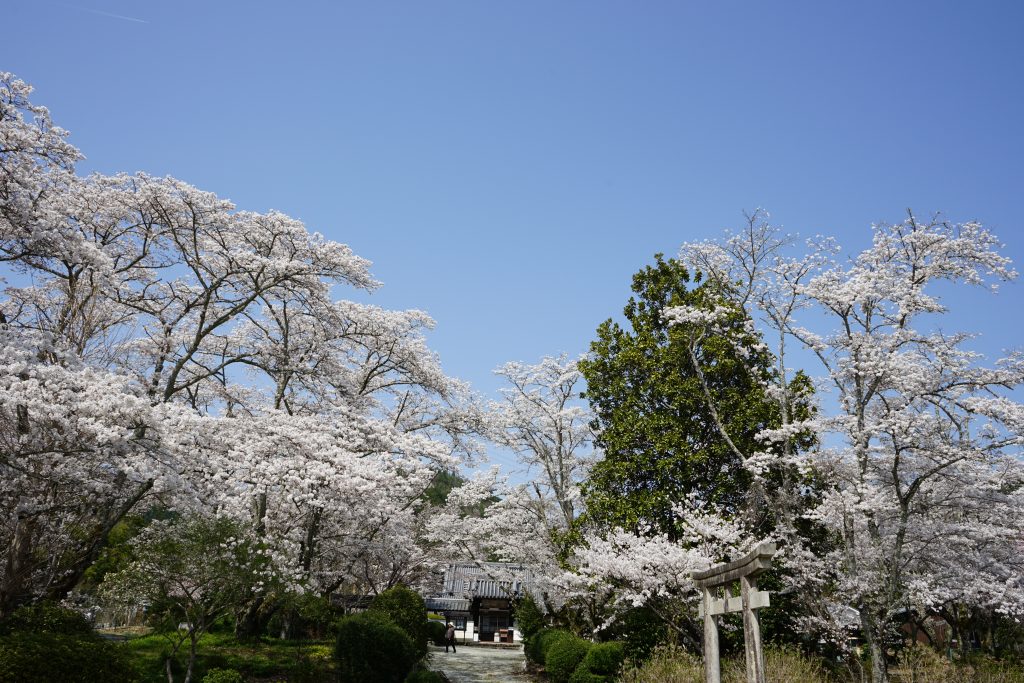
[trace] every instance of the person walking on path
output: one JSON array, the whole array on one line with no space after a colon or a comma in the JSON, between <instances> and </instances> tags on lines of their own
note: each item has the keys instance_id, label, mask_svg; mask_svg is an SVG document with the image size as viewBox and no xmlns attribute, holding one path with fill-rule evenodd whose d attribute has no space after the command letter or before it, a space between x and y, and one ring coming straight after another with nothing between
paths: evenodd
<instances>
[{"instance_id":1,"label":"person walking on path","mask_svg":"<svg viewBox=\"0 0 1024 683\"><path fill-rule=\"evenodd\" d=\"M445 634L445 651L447 652L450 644L452 653L456 653L455 644L455 626L450 622L448 622Z\"/></svg>"}]
</instances>

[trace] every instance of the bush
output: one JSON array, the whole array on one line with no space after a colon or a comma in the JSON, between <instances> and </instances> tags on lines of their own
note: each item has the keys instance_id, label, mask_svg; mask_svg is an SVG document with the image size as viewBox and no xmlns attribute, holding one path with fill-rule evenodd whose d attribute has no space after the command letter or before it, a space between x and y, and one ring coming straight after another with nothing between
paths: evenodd
<instances>
[{"instance_id":1,"label":"bush","mask_svg":"<svg viewBox=\"0 0 1024 683\"><path fill-rule=\"evenodd\" d=\"M534 663L540 665L544 665L547 652L551 644L557 639L562 637L571 636L570 632L560 629L549 628L547 629L542 629L526 640L524 648L525 653L528 659Z\"/></svg>"},{"instance_id":2,"label":"bush","mask_svg":"<svg viewBox=\"0 0 1024 683\"><path fill-rule=\"evenodd\" d=\"M233 669L215 668L209 670L203 678L201 683L245 683L241 673Z\"/></svg>"},{"instance_id":3,"label":"bush","mask_svg":"<svg viewBox=\"0 0 1024 683\"><path fill-rule=\"evenodd\" d=\"M362 681L378 681L382 683L399 683L404 680L420 657L416 647L406 633L380 612L369 611L365 613L345 617L336 624L338 634L335 653L341 680Z\"/></svg>"},{"instance_id":4,"label":"bush","mask_svg":"<svg viewBox=\"0 0 1024 683\"><path fill-rule=\"evenodd\" d=\"M438 673L421 667L412 671L406 679L406 683L445 683L445 679Z\"/></svg>"},{"instance_id":5,"label":"bush","mask_svg":"<svg viewBox=\"0 0 1024 683\"><path fill-rule=\"evenodd\" d=\"M93 635L93 629L83 615L76 611L47 602L43 602L34 605L24 606L19 608L6 618L0 622L0 636L19 631L34 633L47 633L69 635Z\"/></svg>"},{"instance_id":6,"label":"bush","mask_svg":"<svg viewBox=\"0 0 1024 683\"><path fill-rule=\"evenodd\" d=\"M586 671L601 676L614 678L619 673L625 658L625 651L623 642L612 641L594 644L587 653L581 665Z\"/></svg>"},{"instance_id":7,"label":"bush","mask_svg":"<svg viewBox=\"0 0 1024 683\"><path fill-rule=\"evenodd\" d=\"M403 586L396 586L377 595L371 603L369 610L385 614L396 625L408 635L416 647L421 657L427 653L427 614L424 599L415 592Z\"/></svg>"},{"instance_id":8,"label":"bush","mask_svg":"<svg viewBox=\"0 0 1024 683\"><path fill-rule=\"evenodd\" d=\"M569 679L588 653L591 643L573 635L569 635L556 638L552 642L545 656L545 669L550 679L555 683L569 683Z\"/></svg>"},{"instance_id":9,"label":"bush","mask_svg":"<svg viewBox=\"0 0 1024 683\"><path fill-rule=\"evenodd\" d=\"M613 624L610 629L604 632L604 638L624 642L626 658L632 661L639 662L646 661L657 646L665 644L667 631L662 619L652 610L648 607L631 608Z\"/></svg>"},{"instance_id":10,"label":"bush","mask_svg":"<svg viewBox=\"0 0 1024 683\"><path fill-rule=\"evenodd\" d=\"M138 674L133 667L128 654L122 646L106 641L94 634L66 634L51 632L32 632L19 630L0 637L0 683L93 683L97 681L115 681L127 683L139 680Z\"/></svg>"},{"instance_id":11,"label":"bush","mask_svg":"<svg viewBox=\"0 0 1024 683\"><path fill-rule=\"evenodd\" d=\"M573 673L569 680L569 683L610 683L614 680L613 678L597 674L591 672L581 663Z\"/></svg>"},{"instance_id":12,"label":"bush","mask_svg":"<svg viewBox=\"0 0 1024 683\"><path fill-rule=\"evenodd\" d=\"M431 620L431 621L426 622L425 628L427 633L428 640L435 645L444 645L446 629L446 624L441 622Z\"/></svg>"},{"instance_id":13,"label":"bush","mask_svg":"<svg viewBox=\"0 0 1024 683\"><path fill-rule=\"evenodd\" d=\"M515 608L515 621L519 632L524 639L528 639L541 630L544 626L545 620L544 615L532 597L528 594L517 601Z\"/></svg>"}]
</instances>

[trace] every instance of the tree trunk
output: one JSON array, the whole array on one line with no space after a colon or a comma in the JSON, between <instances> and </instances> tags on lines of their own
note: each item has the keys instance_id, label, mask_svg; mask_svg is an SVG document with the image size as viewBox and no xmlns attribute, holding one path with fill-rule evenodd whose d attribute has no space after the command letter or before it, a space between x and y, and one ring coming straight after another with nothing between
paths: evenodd
<instances>
[{"instance_id":1,"label":"tree trunk","mask_svg":"<svg viewBox=\"0 0 1024 683\"><path fill-rule=\"evenodd\" d=\"M889 683L887 664L885 657L884 645L881 641L875 618L869 613L868 608L864 607L861 610L861 626L871 658L871 677L872 683Z\"/></svg>"},{"instance_id":2,"label":"tree trunk","mask_svg":"<svg viewBox=\"0 0 1024 683\"><path fill-rule=\"evenodd\" d=\"M197 642L200 629L193 625L191 625L191 629L189 633L190 644L189 657L185 678L183 683L191 683L197 651Z\"/></svg>"},{"instance_id":3,"label":"tree trunk","mask_svg":"<svg viewBox=\"0 0 1024 683\"><path fill-rule=\"evenodd\" d=\"M246 605L243 611L236 618L235 637L241 640L257 640L265 633L268 623L279 608L279 602L275 600L268 600L264 594L253 597Z\"/></svg>"},{"instance_id":4,"label":"tree trunk","mask_svg":"<svg viewBox=\"0 0 1024 683\"><path fill-rule=\"evenodd\" d=\"M9 550L0 588L0 617L4 617L26 601L29 597L25 588L25 580L30 571L32 545L36 522L35 518L19 511L17 518L14 536Z\"/></svg>"}]
</instances>

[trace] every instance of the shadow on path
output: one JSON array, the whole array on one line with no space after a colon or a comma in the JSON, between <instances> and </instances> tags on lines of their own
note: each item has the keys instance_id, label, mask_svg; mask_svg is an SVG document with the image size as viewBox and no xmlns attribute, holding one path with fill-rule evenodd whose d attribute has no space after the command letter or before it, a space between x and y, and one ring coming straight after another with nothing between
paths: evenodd
<instances>
[{"instance_id":1,"label":"shadow on path","mask_svg":"<svg viewBox=\"0 0 1024 683\"><path fill-rule=\"evenodd\" d=\"M430 669L443 672L452 683L527 683L530 679L524 671L525 660L522 648L509 649L462 645L458 649L456 653L445 653L443 647L431 646Z\"/></svg>"}]
</instances>

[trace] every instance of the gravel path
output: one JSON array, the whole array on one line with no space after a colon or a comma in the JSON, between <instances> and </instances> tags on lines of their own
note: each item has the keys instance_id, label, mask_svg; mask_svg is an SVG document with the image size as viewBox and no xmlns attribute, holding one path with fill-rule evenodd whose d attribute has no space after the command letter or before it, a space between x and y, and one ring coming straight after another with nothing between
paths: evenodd
<instances>
[{"instance_id":1,"label":"gravel path","mask_svg":"<svg viewBox=\"0 0 1024 683\"><path fill-rule=\"evenodd\" d=\"M431 646L431 656L429 668L442 672L454 683L526 683L530 680L524 670L525 661L522 648L495 648L484 646L459 645L456 653L445 653L443 647Z\"/></svg>"}]
</instances>

